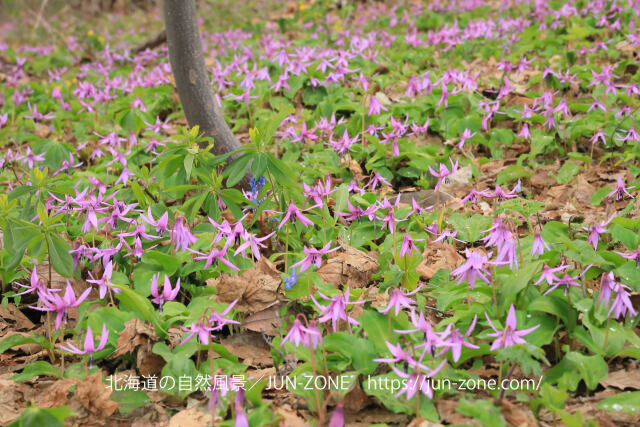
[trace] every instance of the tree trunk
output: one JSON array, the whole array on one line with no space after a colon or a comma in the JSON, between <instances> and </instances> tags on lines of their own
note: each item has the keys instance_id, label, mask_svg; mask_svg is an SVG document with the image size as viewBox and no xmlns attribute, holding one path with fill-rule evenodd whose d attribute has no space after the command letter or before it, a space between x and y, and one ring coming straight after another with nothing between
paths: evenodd
<instances>
[{"instance_id":1,"label":"tree trunk","mask_svg":"<svg viewBox=\"0 0 640 427\"><path fill-rule=\"evenodd\" d=\"M164 0L163 4L165 25L170 61L180 100L188 123L190 127L197 125L202 133L214 139L214 152L219 155L237 150L241 145L229 128L213 95L210 82L206 71L203 53L198 27L198 21L195 0ZM245 176L239 185L244 186L248 185L249 177ZM230 159L237 157L232 155Z\"/></svg>"}]
</instances>

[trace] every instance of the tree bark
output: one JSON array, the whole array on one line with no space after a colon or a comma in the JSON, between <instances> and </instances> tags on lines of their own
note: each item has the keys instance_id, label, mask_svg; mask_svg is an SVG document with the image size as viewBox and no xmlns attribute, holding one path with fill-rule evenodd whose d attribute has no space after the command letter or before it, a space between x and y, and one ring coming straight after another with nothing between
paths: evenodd
<instances>
[{"instance_id":1,"label":"tree bark","mask_svg":"<svg viewBox=\"0 0 640 427\"><path fill-rule=\"evenodd\" d=\"M205 66L201 41L198 28L198 21L195 0L163 0L164 18L170 61L180 99L189 127L198 126L201 132L214 139L214 145L213 152L219 155L227 153L240 149L241 145L229 128L217 103L214 98ZM244 186L248 185L249 177L245 176L239 185ZM231 155L230 161L238 156Z\"/></svg>"}]
</instances>

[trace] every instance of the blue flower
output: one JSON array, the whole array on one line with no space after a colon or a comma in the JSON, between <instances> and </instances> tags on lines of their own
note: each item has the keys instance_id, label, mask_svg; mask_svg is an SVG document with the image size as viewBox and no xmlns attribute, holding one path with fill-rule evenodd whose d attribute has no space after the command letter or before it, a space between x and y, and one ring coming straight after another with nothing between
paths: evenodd
<instances>
[{"instance_id":1,"label":"blue flower","mask_svg":"<svg viewBox=\"0 0 640 427\"><path fill-rule=\"evenodd\" d=\"M292 272L289 276L285 276L284 279L285 287L288 291L289 290L296 284L299 278L300 277L296 274L295 267L294 269L293 267Z\"/></svg>"}]
</instances>

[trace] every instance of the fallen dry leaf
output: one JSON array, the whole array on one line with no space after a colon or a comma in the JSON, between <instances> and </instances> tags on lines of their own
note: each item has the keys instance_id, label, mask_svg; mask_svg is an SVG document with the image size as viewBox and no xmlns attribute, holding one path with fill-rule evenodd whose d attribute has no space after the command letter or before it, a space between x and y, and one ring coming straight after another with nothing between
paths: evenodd
<instances>
[{"instance_id":1,"label":"fallen dry leaf","mask_svg":"<svg viewBox=\"0 0 640 427\"><path fill-rule=\"evenodd\" d=\"M621 390L628 389L640 390L640 370L636 369L629 371L623 369L612 372L604 379L599 382L605 387L613 387Z\"/></svg>"},{"instance_id":2,"label":"fallen dry leaf","mask_svg":"<svg viewBox=\"0 0 640 427\"><path fill-rule=\"evenodd\" d=\"M181 411L175 414L169 421L169 427L207 427L212 425L211 415L211 411L204 411L196 407L192 407Z\"/></svg>"},{"instance_id":3,"label":"fallen dry leaf","mask_svg":"<svg viewBox=\"0 0 640 427\"><path fill-rule=\"evenodd\" d=\"M278 335L278 331L281 321L280 310L282 309L283 303L276 301L274 304L267 308L256 313L250 315L246 317L240 326L251 331L263 333L270 336L274 336Z\"/></svg>"},{"instance_id":4,"label":"fallen dry leaf","mask_svg":"<svg viewBox=\"0 0 640 427\"><path fill-rule=\"evenodd\" d=\"M117 342L117 347L112 357L117 357L127 353L134 353L137 349L136 356L137 366L140 374L147 376L161 373L160 372L165 363L164 359L160 356L152 352L153 345L158 339L151 324L135 318L126 322L125 329L121 332Z\"/></svg>"},{"instance_id":5,"label":"fallen dry leaf","mask_svg":"<svg viewBox=\"0 0 640 427\"><path fill-rule=\"evenodd\" d=\"M68 394L70 393L69 389L72 385L77 383L79 381L72 379L57 380L50 386L43 390L43 391L36 399L36 404L38 407L51 408L67 405L69 403Z\"/></svg>"},{"instance_id":6,"label":"fallen dry leaf","mask_svg":"<svg viewBox=\"0 0 640 427\"><path fill-rule=\"evenodd\" d=\"M24 404L27 400L25 397L27 386L7 379L0 379L0 424L7 425L18 417L24 408Z\"/></svg>"},{"instance_id":7,"label":"fallen dry leaf","mask_svg":"<svg viewBox=\"0 0 640 427\"><path fill-rule=\"evenodd\" d=\"M242 359L244 364L257 367L264 366L269 366L273 365L270 350L268 345L259 333L245 332L243 333L235 334L222 339L221 342L230 353Z\"/></svg>"},{"instance_id":8,"label":"fallen dry leaf","mask_svg":"<svg viewBox=\"0 0 640 427\"><path fill-rule=\"evenodd\" d=\"M533 413L529 410L514 404L505 399L502 399L493 403L499 406L507 424L507 425L515 427L536 427L537 423Z\"/></svg>"},{"instance_id":9,"label":"fallen dry leaf","mask_svg":"<svg viewBox=\"0 0 640 427\"><path fill-rule=\"evenodd\" d=\"M255 313L267 308L277 300L276 292L282 280L279 273L275 269L272 263L265 258L267 257L262 257L253 267L244 271L239 275L231 275L223 274L220 278L207 280L207 285L216 287L218 294L214 296L219 302L230 303L238 299L238 303L233 308L244 313Z\"/></svg>"},{"instance_id":10,"label":"fallen dry leaf","mask_svg":"<svg viewBox=\"0 0 640 427\"><path fill-rule=\"evenodd\" d=\"M365 253L347 245L343 245L345 251L338 253L335 257L331 258L317 270L324 281L335 286L343 285L353 288L359 288L367 286L370 283L371 275L377 271L379 267L376 257L372 254Z\"/></svg>"},{"instance_id":11,"label":"fallen dry leaf","mask_svg":"<svg viewBox=\"0 0 640 427\"><path fill-rule=\"evenodd\" d=\"M77 418L81 425L106 425L106 419L118 409L120 405L110 399L111 392L102 381L102 372L100 371L87 377L82 381L77 384L74 398L70 400L72 409L79 414Z\"/></svg>"}]
</instances>

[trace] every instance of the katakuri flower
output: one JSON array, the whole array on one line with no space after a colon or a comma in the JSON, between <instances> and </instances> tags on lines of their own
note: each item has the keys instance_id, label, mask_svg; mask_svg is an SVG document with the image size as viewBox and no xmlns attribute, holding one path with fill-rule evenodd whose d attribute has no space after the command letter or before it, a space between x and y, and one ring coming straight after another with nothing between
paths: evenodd
<instances>
[{"instance_id":1,"label":"katakuri flower","mask_svg":"<svg viewBox=\"0 0 640 427\"><path fill-rule=\"evenodd\" d=\"M105 348L108 339L109 333L106 324L103 324L101 337L98 345L96 347L94 340L93 333L90 326L87 326L87 331L85 337L83 349L81 350L74 346L73 344L69 343L65 345L58 345L58 347L70 353L81 355L85 354L89 354L89 366L92 366L93 362L93 354Z\"/></svg>"},{"instance_id":2,"label":"katakuri flower","mask_svg":"<svg viewBox=\"0 0 640 427\"><path fill-rule=\"evenodd\" d=\"M173 289L169 279L169 278L165 273L162 292L159 292L158 285L159 273L154 275L153 275L151 283L151 294L153 297L151 301L156 304L160 305L162 307L165 302L169 301L173 301L176 297L180 289L180 278L178 278L175 286Z\"/></svg>"},{"instance_id":3,"label":"katakuri flower","mask_svg":"<svg viewBox=\"0 0 640 427\"><path fill-rule=\"evenodd\" d=\"M530 328L522 330L517 330L517 322L515 308L513 304L511 304L506 321L505 330L499 331L493 324L486 312L485 311L485 316L489 324L494 332L487 334L487 336L496 338L490 349L492 351L501 348L509 347L515 344L525 344L526 342L522 337L534 331L540 326L539 324Z\"/></svg>"}]
</instances>

